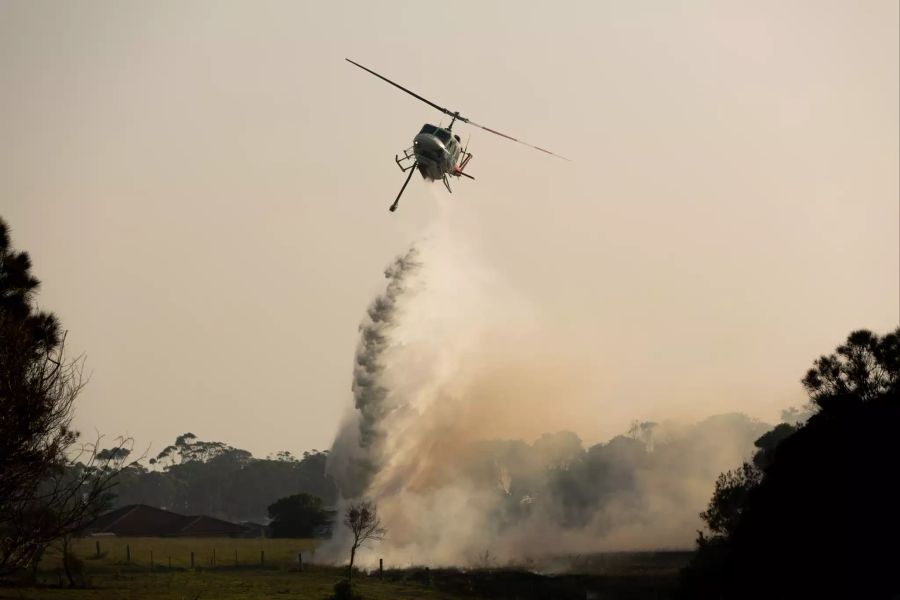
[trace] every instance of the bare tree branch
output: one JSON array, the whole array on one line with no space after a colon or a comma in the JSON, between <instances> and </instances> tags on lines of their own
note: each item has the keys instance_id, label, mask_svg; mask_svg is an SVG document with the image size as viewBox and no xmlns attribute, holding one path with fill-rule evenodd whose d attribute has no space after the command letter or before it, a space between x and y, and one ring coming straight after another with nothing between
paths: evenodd
<instances>
[{"instance_id":1,"label":"bare tree branch","mask_svg":"<svg viewBox=\"0 0 900 600\"><path fill-rule=\"evenodd\" d=\"M375 504L370 500L363 500L349 505L345 512L343 523L350 531L353 537L348 574L348 579L352 580L353 567L357 550L370 541L382 541L387 531L382 526Z\"/></svg>"}]
</instances>

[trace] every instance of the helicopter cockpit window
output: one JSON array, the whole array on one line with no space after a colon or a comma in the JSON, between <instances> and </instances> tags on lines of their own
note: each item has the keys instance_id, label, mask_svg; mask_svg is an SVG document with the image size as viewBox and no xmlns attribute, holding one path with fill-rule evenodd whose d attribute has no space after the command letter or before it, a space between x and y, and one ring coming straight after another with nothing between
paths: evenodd
<instances>
[{"instance_id":1,"label":"helicopter cockpit window","mask_svg":"<svg viewBox=\"0 0 900 600\"><path fill-rule=\"evenodd\" d=\"M422 127L420 133L427 134L433 134L435 133L437 129L436 127L432 125L427 124Z\"/></svg>"},{"instance_id":2,"label":"helicopter cockpit window","mask_svg":"<svg viewBox=\"0 0 900 600\"><path fill-rule=\"evenodd\" d=\"M444 143L449 143L451 136L450 132L446 130L442 129L437 129L435 136Z\"/></svg>"}]
</instances>

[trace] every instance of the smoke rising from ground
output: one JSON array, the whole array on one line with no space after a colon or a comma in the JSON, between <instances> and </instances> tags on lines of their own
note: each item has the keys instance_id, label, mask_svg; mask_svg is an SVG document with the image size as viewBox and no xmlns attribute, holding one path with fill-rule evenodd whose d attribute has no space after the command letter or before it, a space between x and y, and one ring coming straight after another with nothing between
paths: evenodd
<instances>
[{"instance_id":1,"label":"smoke rising from ground","mask_svg":"<svg viewBox=\"0 0 900 600\"><path fill-rule=\"evenodd\" d=\"M345 500L364 496L375 500L388 534L376 553L362 553L361 564L383 557L390 564L468 565L477 563L486 550L499 561L521 562L553 555L601 551L690 547L718 473L738 465L767 427L738 414L714 417L693 425L643 423L604 443L586 447L579 434L604 417L604 407L616 399L596 397L598 371L543 328L533 309L478 262L463 242L445 225L395 260L386 271L387 289L371 305L360 329L360 340L354 363L354 410L340 427L329 458L329 470ZM319 553L337 560L346 559L339 527L335 538Z\"/></svg>"}]
</instances>

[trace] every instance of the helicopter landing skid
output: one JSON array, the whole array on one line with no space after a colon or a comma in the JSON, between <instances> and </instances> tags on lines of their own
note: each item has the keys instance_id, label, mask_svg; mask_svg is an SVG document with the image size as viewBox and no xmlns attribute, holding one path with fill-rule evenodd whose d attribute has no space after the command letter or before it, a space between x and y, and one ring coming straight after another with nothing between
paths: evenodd
<instances>
[{"instance_id":1,"label":"helicopter landing skid","mask_svg":"<svg viewBox=\"0 0 900 600\"><path fill-rule=\"evenodd\" d=\"M416 158L412 147L403 150L404 157L395 154L395 161L398 165L401 171L405 172L416 167Z\"/></svg>"}]
</instances>

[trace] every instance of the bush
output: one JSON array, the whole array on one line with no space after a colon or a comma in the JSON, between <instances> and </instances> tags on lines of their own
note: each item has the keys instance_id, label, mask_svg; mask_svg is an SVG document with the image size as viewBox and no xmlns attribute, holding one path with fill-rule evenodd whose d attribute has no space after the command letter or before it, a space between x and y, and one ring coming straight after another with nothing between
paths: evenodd
<instances>
[{"instance_id":1,"label":"bush","mask_svg":"<svg viewBox=\"0 0 900 600\"><path fill-rule=\"evenodd\" d=\"M333 588L334 590L334 595L330 597L330 600L361 600L361 596L354 594L352 586L349 580L344 579L336 583Z\"/></svg>"}]
</instances>

